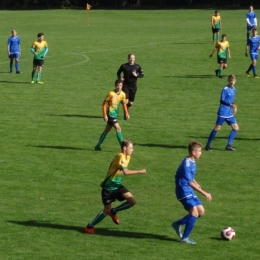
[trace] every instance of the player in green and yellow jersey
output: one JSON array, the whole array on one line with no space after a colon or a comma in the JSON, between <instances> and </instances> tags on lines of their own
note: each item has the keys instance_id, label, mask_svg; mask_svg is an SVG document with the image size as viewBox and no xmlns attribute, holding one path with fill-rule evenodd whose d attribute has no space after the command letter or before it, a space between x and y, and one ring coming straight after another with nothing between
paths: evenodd
<instances>
[{"instance_id":1,"label":"player in green and yellow jersey","mask_svg":"<svg viewBox=\"0 0 260 260\"><path fill-rule=\"evenodd\" d=\"M219 42L219 31L222 29L221 18L219 14L219 12L220 11L216 10L214 15L211 18L211 22L213 38L213 44L215 44L218 40Z\"/></svg>"},{"instance_id":2,"label":"player in green and yellow jersey","mask_svg":"<svg viewBox=\"0 0 260 260\"><path fill-rule=\"evenodd\" d=\"M215 70L215 74L220 78L222 78L222 73L223 69L227 68L227 55L230 59L231 57L229 43L226 39L226 34L222 34L221 39L222 40L218 41L215 47L210 55L210 57L212 57L216 49L217 51L217 61L220 66L219 69Z\"/></svg>"},{"instance_id":3,"label":"player in green and yellow jersey","mask_svg":"<svg viewBox=\"0 0 260 260\"><path fill-rule=\"evenodd\" d=\"M31 51L34 55L33 64L32 79L31 84L35 83L34 77L37 69L38 68L36 83L41 84L43 84L43 82L39 80L41 79L42 68L44 64L45 57L48 51L48 46L46 41L44 41L44 34L42 33L38 33L38 40L32 43Z\"/></svg>"},{"instance_id":4,"label":"player in green and yellow jersey","mask_svg":"<svg viewBox=\"0 0 260 260\"><path fill-rule=\"evenodd\" d=\"M123 140L121 143L121 153L117 154L111 163L106 176L104 180L101 184L102 190L102 200L104 207L104 209L84 228L84 232L88 233L93 234L95 233L94 226L100 222L108 215L112 218L113 222L118 225L120 222L116 215L120 211L128 209L134 206L136 202L134 197L121 183L123 175L146 174L146 169L136 170L129 170L128 165L130 161L130 157L133 151L133 143L129 140ZM122 201L126 200L127 201L114 208L111 208L111 203L117 200Z\"/></svg>"},{"instance_id":5,"label":"player in green and yellow jersey","mask_svg":"<svg viewBox=\"0 0 260 260\"><path fill-rule=\"evenodd\" d=\"M122 104L124 112L126 116L126 120L130 118L126 104L126 96L124 92L122 91L123 81L122 79L117 79L115 82L115 88L114 90L109 92L104 101L102 105L103 114L103 118L107 123L107 124L104 131L101 135L99 140L96 146L95 145L95 150L100 151L101 151L101 145L112 128L113 127L114 127L116 131L116 135L120 145L123 139L122 133L121 132L121 128L117 120L117 119L119 112L119 108L120 104Z\"/></svg>"}]
</instances>

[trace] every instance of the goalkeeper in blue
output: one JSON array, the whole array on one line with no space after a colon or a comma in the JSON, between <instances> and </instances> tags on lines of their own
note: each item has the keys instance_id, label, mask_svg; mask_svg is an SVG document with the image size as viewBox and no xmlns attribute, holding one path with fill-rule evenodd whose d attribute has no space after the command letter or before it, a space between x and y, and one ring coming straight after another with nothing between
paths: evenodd
<instances>
[{"instance_id":1,"label":"goalkeeper in blue","mask_svg":"<svg viewBox=\"0 0 260 260\"><path fill-rule=\"evenodd\" d=\"M225 149L229 151L235 151L235 147L232 147L232 143L236 136L237 132L239 129L236 119L234 115L237 111L237 106L234 102L236 91L235 85L236 81L235 75L231 74L233 75L229 75L228 80L228 85L225 86L222 90L220 100L220 105L217 114L218 115L215 127L214 128L211 132L209 136L207 144L205 148L206 151L212 151L211 144L224 122L231 126L232 129L229 136L228 141L228 142Z\"/></svg>"},{"instance_id":2,"label":"goalkeeper in blue","mask_svg":"<svg viewBox=\"0 0 260 260\"><path fill-rule=\"evenodd\" d=\"M189 236L193 229L196 221L199 217L203 216L205 211L203 206L200 200L196 195L194 191L201 193L202 195L206 197L207 201L211 201L212 197L210 193L204 191L194 178L196 173L196 161L201 155L201 151L202 145L195 141L191 141L188 146L189 156L185 157L178 168L176 172L175 179L175 183L176 187L175 190L177 199L181 202L185 210L189 213L182 218L172 223L172 226L178 236L181 238L180 243L195 244L197 243L194 240L190 239ZM181 233L181 229L182 225L185 225L184 234Z\"/></svg>"}]
</instances>

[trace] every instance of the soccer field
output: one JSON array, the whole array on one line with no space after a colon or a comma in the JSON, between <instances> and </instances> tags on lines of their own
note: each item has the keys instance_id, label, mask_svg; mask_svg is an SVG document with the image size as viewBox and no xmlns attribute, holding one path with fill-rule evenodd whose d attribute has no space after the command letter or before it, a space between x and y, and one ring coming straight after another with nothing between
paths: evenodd
<instances>
[{"instance_id":1,"label":"soccer field","mask_svg":"<svg viewBox=\"0 0 260 260\"><path fill-rule=\"evenodd\" d=\"M260 236L258 231L260 210L258 206L259 180L259 94L260 78L246 77L245 73L251 61L245 57L246 35L245 10L221 10L223 30L230 44L231 57L222 79L216 78L214 70L218 68L216 57L208 58L213 49L210 19L215 10L126 11L104 10L93 10L89 12L90 26L87 25L86 10L51 10L47 11L1 11L0 62L1 143L0 158L1 165L0 178L1 199L0 216L0 260L44 260L48 259L67 260L77 259L160 260L176 259L181 260L258 259L260 253L259 244ZM147 168L147 175L123 176L123 183L135 196L137 203L133 208L119 213L120 225L116 226L109 217L96 226L96 235L83 234L83 227L101 211L100 184L112 159L120 151L114 129L110 132L102 147L102 152L95 152L94 148L105 125L102 116L101 105L107 93L114 88L114 83L119 66L127 61L127 53L134 53L138 64L142 66L145 77L138 80L138 90L134 105L130 110L131 119L124 122L122 110L119 119L124 138L130 138L135 144L129 169ZM235 101L238 106L237 119L240 129L234 142L235 152L224 151L231 127L224 125L212 144L213 152L204 151L197 163L196 179L206 191L212 194L212 203L199 195L206 211L205 216L197 221L191 236L198 244L194 246L181 244L170 224L186 214L174 193L174 174L181 161L188 154L187 147L190 140L197 140L205 146L209 134L215 124L221 89L226 85L229 73L237 76L237 93ZM42 74L43 85L30 84L32 65L31 45L39 32L44 32L49 48ZM9 73L9 60L7 56L7 40L14 28L21 39L22 55L20 61L21 74ZM236 240L229 242L220 239L220 230L226 226L231 226L236 232Z\"/></svg>"}]
</instances>

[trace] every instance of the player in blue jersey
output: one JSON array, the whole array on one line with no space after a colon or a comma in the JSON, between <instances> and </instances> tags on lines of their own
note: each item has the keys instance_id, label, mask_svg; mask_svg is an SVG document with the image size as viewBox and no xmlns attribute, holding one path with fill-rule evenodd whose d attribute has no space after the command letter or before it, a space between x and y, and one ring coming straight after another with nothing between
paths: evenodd
<instances>
[{"instance_id":1,"label":"player in blue jersey","mask_svg":"<svg viewBox=\"0 0 260 260\"><path fill-rule=\"evenodd\" d=\"M215 127L211 132L209 136L207 144L205 148L208 151L212 151L212 148L210 147L211 143L220 129L221 129L222 123L227 122L227 124L231 125L232 129L229 136L227 145L225 149L229 151L235 151L235 147L232 147L232 143L239 129L239 127L235 118L234 115L237 111L237 105L234 104L234 102L236 91L235 85L236 81L235 75L229 75L228 80L228 85L225 86L222 90L220 100L220 105L217 114L218 116Z\"/></svg>"},{"instance_id":2,"label":"player in blue jersey","mask_svg":"<svg viewBox=\"0 0 260 260\"><path fill-rule=\"evenodd\" d=\"M17 35L16 29L11 31L12 36L8 38L7 45L7 50L8 56L10 59L10 73L12 73L13 66L13 62L15 59L15 63L16 73L19 74L21 73L19 69L19 59L21 55L21 50L20 39Z\"/></svg>"},{"instance_id":3,"label":"player in blue jersey","mask_svg":"<svg viewBox=\"0 0 260 260\"><path fill-rule=\"evenodd\" d=\"M255 78L259 78L259 76L257 76L256 69L256 63L257 63L260 41L260 36L257 35L257 30L255 27L252 31L252 37L249 37L247 43L245 54L246 58L248 56L249 48L250 50L250 55L252 62L249 67L247 71L246 70L246 75L249 76L249 72L252 70Z\"/></svg>"},{"instance_id":4,"label":"player in blue jersey","mask_svg":"<svg viewBox=\"0 0 260 260\"><path fill-rule=\"evenodd\" d=\"M182 203L184 209L188 211L187 215L177 221L172 223L172 227L173 227L177 234L181 238L180 242L191 244L195 244L197 243L188 237L193 229L193 228L198 217L201 217L205 211L200 200L196 195L194 191L196 191L200 193L207 198L207 202L212 200L211 194L201 189L201 186L197 183L195 179L196 169L196 161L201 155L201 151L202 145L195 141L191 141L188 146L189 156L184 158L176 172L175 179L175 183L176 187L175 190L177 199ZM181 233L181 225L185 225L184 234Z\"/></svg>"},{"instance_id":5,"label":"player in blue jersey","mask_svg":"<svg viewBox=\"0 0 260 260\"><path fill-rule=\"evenodd\" d=\"M251 5L249 6L249 10L246 14L247 28L247 39L249 38L250 32L252 29L257 27L257 18L255 12L253 10L253 6Z\"/></svg>"}]
</instances>

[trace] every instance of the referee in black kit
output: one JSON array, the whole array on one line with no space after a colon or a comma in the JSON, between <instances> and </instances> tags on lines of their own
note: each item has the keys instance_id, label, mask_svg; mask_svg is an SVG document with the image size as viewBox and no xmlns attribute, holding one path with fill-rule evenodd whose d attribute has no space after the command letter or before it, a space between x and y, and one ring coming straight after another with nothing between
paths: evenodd
<instances>
[{"instance_id":1,"label":"referee in black kit","mask_svg":"<svg viewBox=\"0 0 260 260\"><path fill-rule=\"evenodd\" d=\"M126 95L126 102L128 109L132 106L134 101L137 90L137 78L141 78L145 76L141 67L141 66L135 63L135 55L133 54L128 54L128 63L122 64L119 69L118 68L117 75L118 79L123 79L123 86L122 90ZM121 74L123 71L123 78L121 78ZM124 119L126 120L126 118L124 115Z\"/></svg>"}]
</instances>

